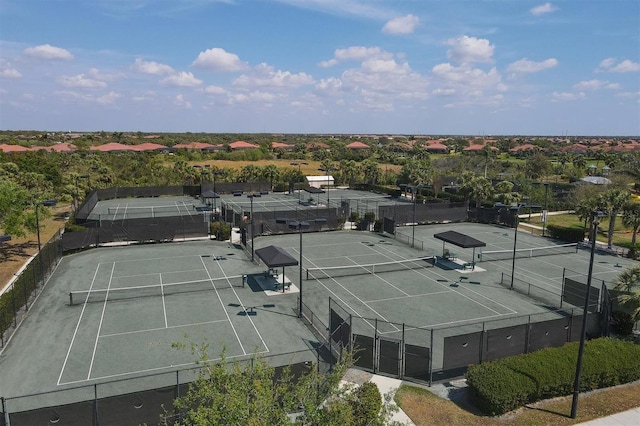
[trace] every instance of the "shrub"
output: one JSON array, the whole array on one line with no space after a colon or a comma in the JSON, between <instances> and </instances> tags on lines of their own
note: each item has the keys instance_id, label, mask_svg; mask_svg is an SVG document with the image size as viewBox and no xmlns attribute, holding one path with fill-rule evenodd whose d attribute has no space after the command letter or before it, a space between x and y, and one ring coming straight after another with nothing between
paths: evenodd
<instances>
[{"instance_id":1,"label":"shrub","mask_svg":"<svg viewBox=\"0 0 640 426\"><path fill-rule=\"evenodd\" d=\"M553 237L571 243L576 242L580 242L584 240L584 230L576 228L564 227L551 224L547 226L548 233Z\"/></svg>"},{"instance_id":2,"label":"shrub","mask_svg":"<svg viewBox=\"0 0 640 426\"><path fill-rule=\"evenodd\" d=\"M630 314L625 312L619 311L614 311L612 314L612 330L616 335L625 337L630 335L632 333L635 322Z\"/></svg>"},{"instance_id":3,"label":"shrub","mask_svg":"<svg viewBox=\"0 0 640 426\"><path fill-rule=\"evenodd\" d=\"M520 355L469 367L466 377L473 398L480 409L488 415L499 415L532 402L553 397L567 395L572 392L579 343L573 342L559 348L548 348L528 354ZM640 345L616 339L602 338L586 342L584 354L580 392L626 383L640 379Z\"/></svg>"},{"instance_id":4,"label":"shrub","mask_svg":"<svg viewBox=\"0 0 640 426\"><path fill-rule=\"evenodd\" d=\"M230 225L217 221L211 223L210 227L210 231L211 235L215 236L217 240L223 241L229 239L231 235L232 229Z\"/></svg>"},{"instance_id":5,"label":"shrub","mask_svg":"<svg viewBox=\"0 0 640 426\"><path fill-rule=\"evenodd\" d=\"M358 425L367 425L372 424L377 417L382 407L382 398L376 383L366 382L357 388L354 392L354 398L351 402L352 406L353 420L353 424Z\"/></svg>"}]
</instances>

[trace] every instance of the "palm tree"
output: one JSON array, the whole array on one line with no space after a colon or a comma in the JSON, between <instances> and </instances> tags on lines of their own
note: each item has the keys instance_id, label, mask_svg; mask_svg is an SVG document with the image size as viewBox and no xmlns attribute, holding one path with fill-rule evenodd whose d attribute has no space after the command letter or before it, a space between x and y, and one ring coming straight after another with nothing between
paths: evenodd
<instances>
[{"instance_id":1,"label":"palm tree","mask_svg":"<svg viewBox=\"0 0 640 426\"><path fill-rule=\"evenodd\" d=\"M476 176L470 177L467 175L463 174L463 178L461 186L461 189L469 194L471 198L475 199L476 203L476 209L479 209L483 201L491 198L493 194L494 189L490 180L482 176Z\"/></svg>"},{"instance_id":2,"label":"palm tree","mask_svg":"<svg viewBox=\"0 0 640 426\"><path fill-rule=\"evenodd\" d=\"M353 160L345 160L340 161L340 166L339 166L341 174L344 180L348 185L349 187L353 187L354 179L359 173L359 166L357 162Z\"/></svg>"},{"instance_id":3,"label":"palm tree","mask_svg":"<svg viewBox=\"0 0 640 426\"><path fill-rule=\"evenodd\" d=\"M271 164L264 166L261 170L261 174L264 179L270 182L270 187L272 191L273 189L273 183L280 175L280 171L275 165Z\"/></svg>"},{"instance_id":4,"label":"palm tree","mask_svg":"<svg viewBox=\"0 0 640 426\"><path fill-rule=\"evenodd\" d=\"M631 308L632 310L631 316L634 321L640 321L640 265L634 265L621 272L614 283L614 289L622 292L622 295L618 296L618 300L624 305Z\"/></svg>"},{"instance_id":5,"label":"palm tree","mask_svg":"<svg viewBox=\"0 0 640 426\"><path fill-rule=\"evenodd\" d=\"M572 163L574 167L575 168L580 169L580 170L585 168L586 166L586 160L583 155L578 155L574 157Z\"/></svg>"},{"instance_id":6,"label":"palm tree","mask_svg":"<svg viewBox=\"0 0 640 426\"><path fill-rule=\"evenodd\" d=\"M602 194L599 201L600 206L603 211L609 215L609 220L607 247L611 249L615 225L615 221L618 213L628 201L630 195L628 191L619 189L613 189L615 190L608 191Z\"/></svg>"},{"instance_id":7,"label":"palm tree","mask_svg":"<svg viewBox=\"0 0 640 426\"><path fill-rule=\"evenodd\" d=\"M625 226L632 228L632 233L631 246L633 251L635 252L636 246L636 240L637 234L640 229L640 202L628 202L623 208L623 214L622 221Z\"/></svg>"},{"instance_id":8,"label":"palm tree","mask_svg":"<svg viewBox=\"0 0 640 426\"><path fill-rule=\"evenodd\" d=\"M513 191L514 183L507 181L500 181L495 187L496 194L495 199L501 202L506 205L509 205L520 202L521 196L518 192Z\"/></svg>"},{"instance_id":9,"label":"palm tree","mask_svg":"<svg viewBox=\"0 0 640 426\"><path fill-rule=\"evenodd\" d=\"M365 178L365 182L368 184L375 185L377 180L381 177L381 172L378 165L376 161L371 159L367 159L362 162L362 170L364 174Z\"/></svg>"},{"instance_id":10,"label":"palm tree","mask_svg":"<svg viewBox=\"0 0 640 426\"><path fill-rule=\"evenodd\" d=\"M579 201L575 207L575 212L580 220L584 220L583 233L585 233L588 226L592 217L591 213L598 209L598 199L594 197L585 197Z\"/></svg>"}]
</instances>

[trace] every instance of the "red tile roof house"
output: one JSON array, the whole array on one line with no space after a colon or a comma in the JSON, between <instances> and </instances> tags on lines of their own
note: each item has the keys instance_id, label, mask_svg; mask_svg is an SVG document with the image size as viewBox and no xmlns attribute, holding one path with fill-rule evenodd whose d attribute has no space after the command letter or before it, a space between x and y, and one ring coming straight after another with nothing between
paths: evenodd
<instances>
[{"instance_id":1,"label":"red tile roof house","mask_svg":"<svg viewBox=\"0 0 640 426\"><path fill-rule=\"evenodd\" d=\"M209 152L220 151L225 151L224 145L220 144L221 145L214 145L206 143L196 142L185 144L177 144L172 147L176 150L181 149L196 151Z\"/></svg>"},{"instance_id":2,"label":"red tile roof house","mask_svg":"<svg viewBox=\"0 0 640 426\"><path fill-rule=\"evenodd\" d=\"M30 148L31 151L38 151L43 150L49 152L72 153L78 149L75 145L67 143L56 143L55 145L47 146L35 146Z\"/></svg>"},{"instance_id":3,"label":"red tile roof house","mask_svg":"<svg viewBox=\"0 0 640 426\"><path fill-rule=\"evenodd\" d=\"M428 144L425 148L427 152L437 154L448 154L449 152L449 148L445 145L443 144L439 141L434 140L432 141L428 141L427 144Z\"/></svg>"},{"instance_id":4,"label":"red tile roof house","mask_svg":"<svg viewBox=\"0 0 640 426\"><path fill-rule=\"evenodd\" d=\"M260 146L255 144L253 144L243 141L236 141L231 143L230 142L229 146L232 151L245 150L256 149L260 148Z\"/></svg>"},{"instance_id":5,"label":"red tile roof house","mask_svg":"<svg viewBox=\"0 0 640 426\"><path fill-rule=\"evenodd\" d=\"M291 151L295 150L295 146L293 145L288 144L280 142L272 142L272 149L280 149L286 151Z\"/></svg>"},{"instance_id":6,"label":"red tile roof house","mask_svg":"<svg viewBox=\"0 0 640 426\"><path fill-rule=\"evenodd\" d=\"M359 141L356 141L346 145L346 148L353 150L368 150L372 148L368 145L364 143Z\"/></svg>"},{"instance_id":7,"label":"red tile roof house","mask_svg":"<svg viewBox=\"0 0 640 426\"><path fill-rule=\"evenodd\" d=\"M320 142L312 142L306 144L306 149L310 151L314 151L325 150L329 151L331 147L327 144Z\"/></svg>"},{"instance_id":8,"label":"red tile roof house","mask_svg":"<svg viewBox=\"0 0 640 426\"><path fill-rule=\"evenodd\" d=\"M477 153L482 152L485 146L486 145L480 144L473 144L463 149L463 152L472 153ZM489 149L495 152L499 151L498 147L493 146L489 146Z\"/></svg>"},{"instance_id":9,"label":"red tile roof house","mask_svg":"<svg viewBox=\"0 0 640 426\"><path fill-rule=\"evenodd\" d=\"M145 143L141 144L131 146L133 147L135 151L145 151L143 152L150 151L165 152L169 152L172 150L168 147L163 145L152 143Z\"/></svg>"},{"instance_id":10,"label":"red tile roof house","mask_svg":"<svg viewBox=\"0 0 640 426\"><path fill-rule=\"evenodd\" d=\"M90 149L91 151L106 152L115 152L136 151L134 147L129 145L120 144L120 143L114 142L96 146L91 146Z\"/></svg>"},{"instance_id":11,"label":"red tile roof house","mask_svg":"<svg viewBox=\"0 0 640 426\"><path fill-rule=\"evenodd\" d=\"M520 145L510 149L509 152L512 155L516 156L520 156L530 154L539 151L539 147L528 143L526 144Z\"/></svg>"},{"instance_id":12,"label":"red tile roof house","mask_svg":"<svg viewBox=\"0 0 640 426\"><path fill-rule=\"evenodd\" d=\"M18 145L0 144L0 150L5 153L7 154L12 153L17 153L28 152L31 150L29 149Z\"/></svg>"}]
</instances>

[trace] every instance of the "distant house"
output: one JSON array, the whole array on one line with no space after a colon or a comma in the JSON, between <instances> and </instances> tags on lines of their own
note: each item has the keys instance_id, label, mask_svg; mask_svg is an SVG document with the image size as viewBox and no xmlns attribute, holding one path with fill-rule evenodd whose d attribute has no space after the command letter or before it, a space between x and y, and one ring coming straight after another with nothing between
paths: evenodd
<instances>
[{"instance_id":1,"label":"distant house","mask_svg":"<svg viewBox=\"0 0 640 426\"><path fill-rule=\"evenodd\" d=\"M151 152L155 151L160 152L170 152L170 148L166 146L158 144L152 143L142 143L144 144L133 145L134 151Z\"/></svg>"},{"instance_id":2,"label":"distant house","mask_svg":"<svg viewBox=\"0 0 640 426\"><path fill-rule=\"evenodd\" d=\"M229 144L230 149L234 151L245 150L257 149L261 147L260 146L256 144L249 143L244 141L236 141Z\"/></svg>"},{"instance_id":3,"label":"distant house","mask_svg":"<svg viewBox=\"0 0 640 426\"><path fill-rule=\"evenodd\" d=\"M224 150L224 145L214 145L206 143L198 142L192 142L185 144L177 144L173 146L173 150L180 150L182 149L192 151L211 152Z\"/></svg>"},{"instance_id":4,"label":"distant house","mask_svg":"<svg viewBox=\"0 0 640 426\"><path fill-rule=\"evenodd\" d=\"M449 152L449 148L445 145L438 141L428 141L428 145L425 148L426 151L430 153L437 154L448 154Z\"/></svg>"},{"instance_id":5,"label":"distant house","mask_svg":"<svg viewBox=\"0 0 640 426\"><path fill-rule=\"evenodd\" d=\"M67 143L57 143L50 146L35 146L30 148L31 151L40 151L42 150L47 152L51 152L70 153L75 152L77 149L75 145Z\"/></svg>"},{"instance_id":6,"label":"distant house","mask_svg":"<svg viewBox=\"0 0 640 426\"><path fill-rule=\"evenodd\" d=\"M560 149L561 152L566 152L577 155L582 155L586 154L588 148L584 145L575 143L577 144L568 145Z\"/></svg>"},{"instance_id":7,"label":"distant house","mask_svg":"<svg viewBox=\"0 0 640 426\"><path fill-rule=\"evenodd\" d=\"M114 152L116 153L130 151L136 151L134 147L130 145L127 145L115 142L105 144L96 146L91 146L90 149L91 151L104 152Z\"/></svg>"},{"instance_id":8,"label":"distant house","mask_svg":"<svg viewBox=\"0 0 640 426\"><path fill-rule=\"evenodd\" d=\"M509 153L515 156L519 156L526 155L539 151L539 147L532 144L526 143L527 144L520 145L510 149Z\"/></svg>"},{"instance_id":9,"label":"distant house","mask_svg":"<svg viewBox=\"0 0 640 426\"><path fill-rule=\"evenodd\" d=\"M306 145L306 149L310 151L330 150L330 146L327 144L320 142L313 142L311 143L307 143Z\"/></svg>"},{"instance_id":10,"label":"distant house","mask_svg":"<svg viewBox=\"0 0 640 426\"><path fill-rule=\"evenodd\" d=\"M272 142L272 149L278 149L286 151L291 151L295 150L295 146L293 145L280 142Z\"/></svg>"},{"instance_id":11,"label":"distant house","mask_svg":"<svg viewBox=\"0 0 640 426\"><path fill-rule=\"evenodd\" d=\"M7 154L14 153L19 153L31 151L29 149L18 145L0 144L0 150L5 153Z\"/></svg>"},{"instance_id":12,"label":"distant house","mask_svg":"<svg viewBox=\"0 0 640 426\"><path fill-rule=\"evenodd\" d=\"M359 141L355 141L347 145L346 148L353 150L368 150L372 148L368 145L364 143Z\"/></svg>"},{"instance_id":13,"label":"distant house","mask_svg":"<svg viewBox=\"0 0 640 426\"><path fill-rule=\"evenodd\" d=\"M482 144L473 144L463 149L463 152L472 153L479 153L483 151L486 145ZM489 146L489 150L496 152L500 150L494 146Z\"/></svg>"}]
</instances>

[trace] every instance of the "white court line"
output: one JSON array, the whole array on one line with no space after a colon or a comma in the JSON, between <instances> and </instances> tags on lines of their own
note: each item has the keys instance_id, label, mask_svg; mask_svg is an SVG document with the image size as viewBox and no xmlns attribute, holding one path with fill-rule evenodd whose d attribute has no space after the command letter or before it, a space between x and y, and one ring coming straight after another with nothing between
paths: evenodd
<instances>
[{"instance_id":1,"label":"white court line","mask_svg":"<svg viewBox=\"0 0 640 426\"><path fill-rule=\"evenodd\" d=\"M437 284L451 291L456 293L472 302L477 304L486 309L495 313L499 315L507 315L510 313L501 313L464 294L457 290L447 287L439 281L435 280L428 275L423 273L419 270L409 269L420 275L435 282ZM504 308L512 314L518 313L516 311L481 294L467 287L463 287L467 291L471 292L480 298L489 300L496 305L500 306ZM449 281L446 277L434 271L435 272L430 272L433 274ZM387 254L378 251L378 253L388 257L393 260L397 260ZM384 247L385 251L390 251L390 250ZM396 254L392 252L394 255Z\"/></svg>"},{"instance_id":2,"label":"white court line","mask_svg":"<svg viewBox=\"0 0 640 426\"><path fill-rule=\"evenodd\" d=\"M215 260L224 276L227 280L240 305L242 309L246 312L245 306L235 290L221 265L219 260ZM246 314L246 318L248 318L266 350L266 352L269 352L269 349L260 333L252 320L251 316L247 315Z\"/></svg>"},{"instance_id":3,"label":"white court line","mask_svg":"<svg viewBox=\"0 0 640 426\"><path fill-rule=\"evenodd\" d=\"M382 315L374 309L368 305L361 299L334 278L329 277L329 279L335 283L357 300L365 306L380 318L388 323L399 331L399 330L394 323L388 320ZM318 279L314 279L328 291L332 294L346 306L359 316L362 317L362 315L360 314L348 304L344 300L338 296ZM308 263L309 263L315 267L318 267L311 260L307 259ZM365 320L372 328L376 327L366 320ZM297 252L294 248L293 250Z\"/></svg>"},{"instance_id":4,"label":"white court line","mask_svg":"<svg viewBox=\"0 0 640 426\"><path fill-rule=\"evenodd\" d=\"M157 328L146 329L133 331L114 333L108 334L104 334L100 336L101 338L110 337L115 337L140 333L156 331L171 329L175 329L194 326L212 324L220 322L227 322L227 320L215 320L211 321L207 321L173 326Z\"/></svg>"},{"instance_id":5,"label":"white court line","mask_svg":"<svg viewBox=\"0 0 640 426\"><path fill-rule=\"evenodd\" d=\"M160 285L162 301L164 318L165 326L165 328L168 328L167 313L165 299L163 282L162 277L162 273L158 273L160 280Z\"/></svg>"},{"instance_id":6,"label":"white court line","mask_svg":"<svg viewBox=\"0 0 640 426\"><path fill-rule=\"evenodd\" d=\"M103 380L117 378L130 375L144 375L145 373L149 373L157 371L171 369L172 372L175 372L175 369L180 369L181 367L194 366L202 364L202 361L196 361L187 363L175 364L168 366L152 368L117 374L94 377L93 379L79 380L61 383L58 385L70 385L82 383L85 383L90 380L96 381L97 380ZM226 360L242 357L246 355L225 356ZM205 361L209 362L214 362L219 361L223 358L213 358ZM269 351L263 351L254 353L258 355Z\"/></svg>"},{"instance_id":7,"label":"white court line","mask_svg":"<svg viewBox=\"0 0 640 426\"><path fill-rule=\"evenodd\" d=\"M222 301L220 295L218 291L213 283L213 279L207 269L207 274L209 277L210 282L211 280L211 285L214 290L215 291L220 303L222 308L224 311L228 321L232 328L233 332L236 337L244 355L246 355L246 352L238 335L236 330ZM200 259L202 263L206 270L206 265L202 259L202 257L200 257Z\"/></svg>"},{"instance_id":8,"label":"white court line","mask_svg":"<svg viewBox=\"0 0 640 426\"><path fill-rule=\"evenodd\" d=\"M495 318L502 317L506 315L511 315L509 314L499 314L495 315L492 315L481 317L462 320L458 320L454 321L439 323L426 325L418 327L406 327L404 331L421 330L427 330L434 329L438 327L449 326L455 324L463 323L468 322L472 322L474 323L480 320L485 320ZM396 333L394 332L378 332L378 335Z\"/></svg>"},{"instance_id":9,"label":"white court line","mask_svg":"<svg viewBox=\"0 0 640 426\"><path fill-rule=\"evenodd\" d=\"M404 293L407 295L403 296L400 296L388 298L368 300L367 303L371 303L384 302L388 301L406 299L414 297L429 296L440 294L450 293L450 290L444 290L442 291L438 291L429 293L415 294L410 294Z\"/></svg>"},{"instance_id":10,"label":"white court line","mask_svg":"<svg viewBox=\"0 0 640 426\"><path fill-rule=\"evenodd\" d=\"M106 309L109 290L110 288L113 276L113 272L115 268L115 262L114 260L109 280L107 290L103 304L103 307L100 320L95 342L94 345L91 361L87 378L88 381L91 377L91 373L95 359L95 356L100 335L100 333Z\"/></svg>"},{"instance_id":11,"label":"white court line","mask_svg":"<svg viewBox=\"0 0 640 426\"><path fill-rule=\"evenodd\" d=\"M115 221L117 217L118 211L120 208L120 203L118 203L116 207L116 209L113 215L112 221L113 220Z\"/></svg>"},{"instance_id":12,"label":"white court line","mask_svg":"<svg viewBox=\"0 0 640 426\"><path fill-rule=\"evenodd\" d=\"M393 284L389 281L381 277L380 275L374 273L372 275L374 276L378 279L385 283L389 286L393 288L407 296L409 296L409 294ZM351 257L346 256L345 258L351 261L356 265L359 265L354 261L350 258ZM411 268L407 268L408 271Z\"/></svg>"},{"instance_id":13,"label":"white court line","mask_svg":"<svg viewBox=\"0 0 640 426\"><path fill-rule=\"evenodd\" d=\"M62 368L56 385L60 385L61 378L64 372L67 363L70 356L70 353L79 329L81 321L85 312L87 305L86 299L83 305L80 316L76 325L69 347L63 363ZM100 265L98 264L94 273L90 287L89 291L91 291L95 282ZM87 298L89 297L89 293L87 293Z\"/></svg>"}]
</instances>

